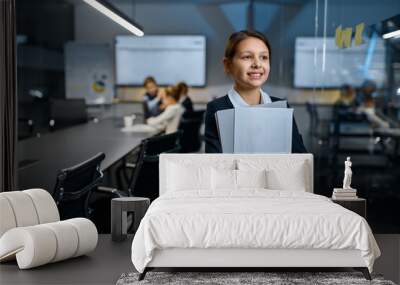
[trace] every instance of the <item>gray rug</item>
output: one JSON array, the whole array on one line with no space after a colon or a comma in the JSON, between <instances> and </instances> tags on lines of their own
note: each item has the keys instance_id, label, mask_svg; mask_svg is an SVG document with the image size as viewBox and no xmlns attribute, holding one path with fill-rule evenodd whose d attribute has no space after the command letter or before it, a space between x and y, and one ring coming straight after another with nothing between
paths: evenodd
<instances>
[{"instance_id":1,"label":"gray rug","mask_svg":"<svg viewBox=\"0 0 400 285\"><path fill-rule=\"evenodd\" d=\"M358 272L148 272L144 280L138 281L138 273L134 273L122 274L116 284L119 285L137 285L155 284L160 285L167 284L176 285L197 284L230 285L235 284L239 285L252 284L284 285L301 284L326 284L330 285L363 284L396 285L392 281L384 280L382 276L378 275L372 275L373 281L366 280L362 274Z\"/></svg>"}]
</instances>

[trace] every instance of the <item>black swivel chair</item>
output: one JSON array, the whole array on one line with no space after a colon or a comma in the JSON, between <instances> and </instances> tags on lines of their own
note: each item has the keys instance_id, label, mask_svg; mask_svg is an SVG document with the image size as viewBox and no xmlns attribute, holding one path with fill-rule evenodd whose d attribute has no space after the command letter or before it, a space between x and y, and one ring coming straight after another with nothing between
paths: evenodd
<instances>
[{"instance_id":1,"label":"black swivel chair","mask_svg":"<svg viewBox=\"0 0 400 285\"><path fill-rule=\"evenodd\" d=\"M33 119L31 119L19 117L18 120L18 130L17 128L18 134L18 140L22 140L33 136L34 134L34 123Z\"/></svg>"},{"instance_id":2,"label":"black swivel chair","mask_svg":"<svg viewBox=\"0 0 400 285\"><path fill-rule=\"evenodd\" d=\"M92 193L100 184L102 182L103 174L100 168L101 163L105 157L105 153L98 153L97 155L79 164L72 167L60 170L57 176L57 180L53 195L59 210L62 220L77 217L81 217L92 218L92 211L89 207L89 201Z\"/></svg>"},{"instance_id":3,"label":"black swivel chair","mask_svg":"<svg viewBox=\"0 0 400 285\"><path fill-rule=\"evenodd\" d=\"M137 196L150 198L151 201L155 199L159 196L159 155L162 153L180 153L180 147L179 143L181 135L180 131L174 133L170 134L157 136L143 140L140 146L140 150L137 161L128 185L128 192L130 196Z\"/></svg>"},{"instance_id":4,"label":"black swivel chair","mask_svg":"<svg viewBox=\"0 0 400 285\"><path fill-rule=\"evenodd\" d=\"M83 99L55 99L50 101L50 110L49 127L51 132L58 129L64 128L75 125L85 123L88 121L88 117L85 100Z\"/></svg>"},{"instance_id":5,"label":"black swivel chair","mask_svg":"<svg viewBox=\"0 0 400 285\"><path fill-rule=\"evenodd\" d=\"M204 117L205 111L200 109L199 111L195 111L189 112L184 113L180 121L179 128L182 132L182 136L180 144L181 144L181 152L184 153L196 152L200 150L202 143L202 137L200 131L202 125L204 121Z\"/></svg>"},{"instance_id":6,"label":"black swivel chair","mask_svg":"<svg viewBox=\"0 0 400 285\"><path fill-rule=\"evenodd\" d=\"M310 123L309 132L311 139L313 149L316 148L318 152L320 152L320 148L329 146L329 141L331 133L331 120L324 119L324 120L321 119L318 112L317 107L314 103L306 102L306 109L309 115L310 119ZM315 140L317 145L316 147L314 144Z\"/></svg>"}]
</instances>

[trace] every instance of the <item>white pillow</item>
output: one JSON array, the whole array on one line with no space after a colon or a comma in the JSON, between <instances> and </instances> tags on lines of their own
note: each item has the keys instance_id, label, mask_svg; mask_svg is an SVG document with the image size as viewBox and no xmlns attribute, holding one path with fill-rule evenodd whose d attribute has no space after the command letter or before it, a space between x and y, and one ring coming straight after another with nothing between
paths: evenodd
<instances>
[{"instance_id":1,"label":"white pillow","mask_svg":"<svg viewBox=\"0 0 400 285\"><path fill-rule=\"evenodd\" d=\"M166 191L190 191L194 190L203 191L211 191L211 168L222 169L235 169L236 161L231 159L214 159L203 161L194 161L188 158L189 159L181 159L168 162L165 166L166 174Z\"/></svg>"},{"instance_id":2,"label":"white pillow","mask_svg":"<svg viewBox=\"0 0 400 285\"><path fill-rule=\"evenodd\" d=\"M264 169L260 170L236 170L237 180L237 187L240 188L267 188L267 171Z\"/></svg>"},{"instance_id":3,"label":"white pillow","mask_svg":"<svg viewBox=\"0 0 400 285\"><path fill-rule=\"evenodd\" d=\"M211 180L212 186L210 187L214 190L222 189L231 190L235 190L236 188L236 170L224 169L220 169L212 168L211 173Z\"/></svg>"},{"instance_id":4,"label":"white pillow","mask_svg":"<svg viewBox=\"0 0 400 285\"><path fill-rule=\"evenodd\" d=\"M169 163L168 167L167 190L170 191L181 191L197 189L211 189L211 181L210 177L211 167L192 166L182 165L184 164Z\"/></svg>"},{"instance_id":5,"label":"white pillow","mask_svg":"<svg viewBox=\"0 0 400 285\"><path fill-rule=\"evenodd\" d=\"M271 169L267 171L267 175L268 187L270 189L276 190L280 190L301 191L306 192L307 186L306 176L304 170L304 163L294 165L290 170L284 171L281 169Z\"/></svg>"},{"instance_id":6,"label":"white pillow","mask_svg":"<svg viewBox=\"0 0 400 285\"><path fill-rule=\"evenodd\" d=\"M265 160L257 159L252 160L238 160L238 166L239 170L259 170L266 169L266 176L267 186L266 188L274 190L306 191L310 182L308 180L308 171L307 165L305 161L294 161L285 159Z\"/></svg>"},{"instance_id":7,"label":"white pillow","mask_svg":"<svg viewBox=\"0 0 400 285\"><path fill-rule=\"evenodd\" d=\"M266 170L239 170L217 169L213 168L211 171L211 181L213 190L237 190L243 188L266 188L267 185L266 180Z\"/></svg>"}]
</instances>

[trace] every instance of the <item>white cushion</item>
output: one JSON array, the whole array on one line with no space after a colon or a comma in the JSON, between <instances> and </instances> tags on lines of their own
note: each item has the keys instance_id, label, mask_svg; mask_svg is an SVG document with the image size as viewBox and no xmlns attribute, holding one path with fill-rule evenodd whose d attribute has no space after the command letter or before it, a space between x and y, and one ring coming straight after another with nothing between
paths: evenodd
<instances>
[{"instance_id":1,"label":"white cushion","mask_svg":"<svg viewBox=\"0 0 400 285\"><path fill-rule=\"evenodd\" d=\"M309 175L308 172L309 170L306 163L303 161L293 161L289 159L282 159L274 161L268 161L260 159L255 159L249 160L243 159L239 159L237 162L239 170L266 170L267 176L267 188L274 190L305 191L311 188L308 179Z\"/></svg>"},{"instance_id":2,"label":"white cushion","mask_svg":"<svg viewBox=\"0 0 400 285\"><path fill-rule=\"evenodd\" d=\"M0 261L12 259L16 257L18 265L20 269L26 269L36 267L47 263L60 261L65 259L82 255L91 251L97 246L97 229L90 220L82 218L78 218L47 224L38 225L26 227L20 227L14 228L6 232L0 239Z\"/></svg>"},{"instance_id":3,"label":"white cushion","mask_svg":"<svg viewBox=\"0 0 400 285\"><path fill-rule=\"evenodd\" d=\"M0 237L8 230L15 227L28 226L45 223L59 221L60 219L57 207L51 195L46 191L42 189L28 189L30 190L5 192L0 193L0 211L1 215L0 224Z\"/></svg>"},{"instance_id":4,"label":"white cushion","mask_svg":"<svg viewBox=\"0 0 400 285\"><path fill-rule=\"evenodd\" d=\"M18 266L22 269L30 268L42 265L50 262L54 262L88 253L96 247L98 239L97 230L95 226L90 220L83 218L76 218L59 222L59 215L57 207L53 199L49 193L42 189L29 189L31 190L6 192L0 193L0 262L10 260L17 259Z\"/></svg>"},{"instance_id":5,"label":"white cushion","mask_svg":"<svg viewBox=\"0 0 400 285\"><path fill-rule=\"evenodd\" d=\"M240 170L236 170L237 176L237 187L240 188L267 188L267 172L265 169L259 170L244 170L238 169Z\"/></svg>"},{"instance_id":6,"label":"white cushion","mask_svg":"<svg viewBox=\"0 0 400 285\"><path fill-rule=\"evenodd\" d=\"M237 170L221 169L217 169L213 168L211 172L212 182L212 190L228 190L232 191L241 189L242 188L266 188L267 184L266 177L266 170Z\"/></svg>"},{"instance_id":7,"label":"white cushion","mask_svg":"<svg viewBox=\"0 0 400 285\"><path fill-rule=\"evenodd\" d=\"M83 218L75 218L64 221L70 224L74 227L77 232L79 237L79 241L77 249L73 257L79 256L87 253L94 250L96 248L98 240L98 233L96 228L94 224L90 220Z\"/></svg>"},{"instance_id":8,"label":"white cushion","mask_svg":"<svg viewBox=\"0 0 400 285\"><path fill-rule=\"evenodd\" d=\"M57 206L53 198L48 191L41 189L31 189L22 191L25 194L29 195L33 202L39 220L38 222L39 224L55 222L60 220L60 218Z\"/></svg>"},{"instance_id":9,"label":"white cushion","mask_svg":"<svg viewBox=\"0 0 400 285\"><path fill-rule=\"evenodd\" d=\"M182 165L186 168L201 167L211 167L227 169L249 170L249 168L234 167L238 164L238 161L245 163L253 161L259 164L255 167L250 167L250 169L260 170L265 169L270 170L283 168L283 171L287 171L286 167L280 164L296 164L304 162L304 173L305 177L306 191L312 193L313 191L313 158L312 154L196 154L190 153L192 154L160 154L159 173L159 177L160 181L159 186L160 196L167 192L171 191L170 186L174 184L173 180L180 179L181 175L173 172L170 166L173 163ZM204 178L208 181L209 185L211 186L211 174ZM289 170L287 177L285 179L293 179L293 178ZM304 188L296 186L295 189L303 191ZM287 186L279 186L293 188L291 185ZM197 190L195 187L191 186L192 190ZM198 192L206 192L204 189ZM212 192L211 188L207 190Z\"/></svg>"},{"instance_id":10,"label":"white cushion","mask_svg":"<svg viewBox=\"0 0 400 285\"><path fill-rule=\"evenodd\" d=\"M0 195L0 237L6 232L11 229L16 227L17 226L16 221L13 210L10 203L8 199L7 199L2 195Z\"/></svg>"},{"instance_id":11,"label":"white cushion","mask_svg":"<svg viewBox=\"0 0 400 285\"><path fill-rule=\"evenodd\" d=\"M229 190L236 190L237 186L236 176L236 172L235 170L225 169L220 169L212 168L211 173L211 180L212 182L211 189L216 190L220 189Z\"/></svg>"},{"instance_id":12,"label":"white cushion","mask_svg":"<svg viewBox=\"0 0 400 285\"><path fill-rule=\"evenodd\" d=\"M167 167L168 174L167 177L167 191L174 191L197 190L209 190L212 188L211 179L211 175L212 169L234 169L234 161L229 161L228 163L219 161L208 165L204 164L194 164L189 161L182 161L177 163L173 162L169 163Z\"/></svg>"},{"instance_id":13,"label":"white cushion","mask_svg":"<svg viewBox=\"0 0 400 285\"><path fill-rule=\"evenodd\" d=\"M77 231L71 227L71 224L64 221L65 222L60 222L50 223L44 224L43 227L49 228L55 236L58 245L56 251L55 255L50 262L55 262L69 258L74 256L76 252L78 247L79 237Z\"/></svg>"},{"instance_id":14,"label":"white cushion","mask_svg":"<svg viewBox=\"0 0 400 285\"><path fill-rule=\"evenodd\" d=\"M53 232L48 228L41 225L35 225L37 226L21 227L17 227L6 232L0 239L0 260L14 258L16 257L18 265L20 269L26 269L42 265L51 262L55 255L57 250L57 241Z\"/></svg>"},{"instance_id":15,"label":"white cushion","mask_svg":"<svg viewBox=\"0 0 400 285\"><path fill-rule=\"evenodd\" d=\"M28 195L22 191L15 191L11 192L4 192L0 194L7 199L10 204L13 211L15 217L16 225L19 227L35 225L39 223L38 216L34 205L32 200L29 195Z\"/></svg>"},{"instance_id":16,"label":"white cushion","mask_svg":"<svg viewBox=\"0 0 400 285\"><path fill-rule=\"evenodd\" d=\"M196 189L210 189L210 167L193 166L189 167L188 166L171 163L168 170L168 183L167 187L168 191L182 191Z\"/></svg>"},{"instance_id":17,"label":"white cushion","mask_svg":"<svg viewBox=\"0 0 400 285\"><path fill-rule=\"evenodd\" d=\"M301 191L305 192L307 188L307 184L306 177L304 173L304 163L298 163L300 164L295 164L290 168L285 170L283 169L272 169L267 172L268 187L269 189L280 190Z\"/></svg>"}]
</instances>

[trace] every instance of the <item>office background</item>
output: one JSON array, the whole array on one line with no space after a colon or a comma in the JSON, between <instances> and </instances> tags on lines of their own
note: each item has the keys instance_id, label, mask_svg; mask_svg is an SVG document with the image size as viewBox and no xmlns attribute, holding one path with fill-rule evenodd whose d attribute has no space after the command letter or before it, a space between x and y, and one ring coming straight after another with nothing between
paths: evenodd
<instances>
[{"instance_id":1,"label":"office background","mask_svg":"<svg viewBox=\"0 0 400 285\"><path fill-rule=\"evenodd\" d=\"M288 99L295 110L295 116L308 150L314 154L316 162L315 185L316 193L329 196L333 188L341 185L344 158L348 155L353 157L354 183L360 196L368 199L368 209L369 221L374 231L381 233L400 233L400 225L398 220L400 195L396 190L399 185L398 136L375 135L367 121L360 119L351 120L335 117L334 107L340 98L341 86L329 86L330 76L326 76L320 84L307 88L297 88L294 83L295 73L296 38L307 37L333 40L338 27L356 29L357 25L364 24L364 43L360 46L372 56L376 56L376 50L369 48L372 37L378 37L385 47L385 57L377 73L366 73L365 79L377 80L375 74L385 74L384 84L378 85L374 95L376 106L391 123L393 128L398 127L399 117L398 109L400 89L400 39L381 40L389 19L393 17L393 26L398 25L400 2L395 0L373 1L352 0L324 1L277 0L269 1L170 1L152 0L146 1L116 0L110 2L118 9L142 25L146 35L201 35L206 37L206 83L205 87L191 88L189 93L197 109L202 110L210 99L227 94L232 82L223 72L222 59L226 39L234 31L251 28L261 31L268 36L272 46L271 74L264 89L271 95ZM16 4L17 18L17 36L19 140L20 149L25 140L43 136L51 131L58 131L48 126L52 111L50 102L55 99L67 99L67 44L83 45L88 48L102 46L109 49L109 65L112 71L106 78L110 84L109 99L85 106L90 120L108 118L120 119L125 115L142 111L140 102L143 89L137 86L115 86L114 42L117 35L128 35L128 32L81 1L75 0L40 1L18 0ZM23 152L19 153L19 172L29 173L29 166L37 163L29 157L23 157ZM319 70L327 59L321 47L315 53L316 65ZM118 186L112 169L106 173L106 185L112 187ZM69 109L68 115L79 119L81 115L78 107ZM101 70L92 72L94 81L103 76ZM338 54L347 54L351 48L337 48ZM361 85L352 86L356 93L361 90ZM29 186L22 179L20 175L19 184ZM309 61L308 71L314 63ZM350 45L356 45L354 38ZM348 132L342 135L341 130Z\"/></svg>"}]
</instances>

